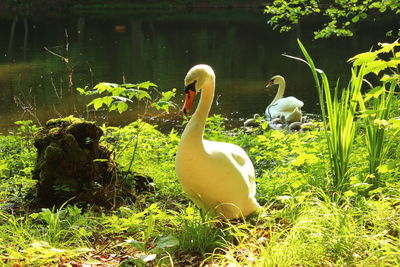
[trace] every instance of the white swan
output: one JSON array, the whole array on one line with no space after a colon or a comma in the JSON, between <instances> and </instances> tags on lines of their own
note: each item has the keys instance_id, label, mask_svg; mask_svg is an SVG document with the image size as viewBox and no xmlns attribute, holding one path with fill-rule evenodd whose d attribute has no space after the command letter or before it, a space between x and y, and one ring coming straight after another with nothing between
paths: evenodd
<instances>
[{"instance_id":1,"label":"white swan","mask_svg":"<svg viewBox=\"0 0 400 267\"><path fill-rule=\"evenodd\" d=\"M260 208L255 198L256 188L254 167L246 152L240 147L234 144L203 140L205 125L213 100L215 87L215 73L209 65L197 65L190 69L184 80L186 96L183 112L188 112L197 92L202 91L200 100L196 110L187 125L181 137L176 156L175 165L177 176L184 190L196 205L214 215L228 219L240 218L246 216Z\"/></svg>"},{"instance_id":2,"label":"white swan","mask_svg":"<svg viewBox=\"0 0 400 267\"><path fill-rule=\"evenodd\" d=\"M275 75L277 76L273 76L267 85L267 87L271 86L277 83L279 87L275 97L271 103L266 109L265 113L267 119L271 120L278 117L282 117L289 123L297 121L301 121L302 117L301 108L303 107L304 103L296 98L292 96L287 97L282 99L285 89L286 85L284 78L279 75Z\"/></svg>"}]
</instances>

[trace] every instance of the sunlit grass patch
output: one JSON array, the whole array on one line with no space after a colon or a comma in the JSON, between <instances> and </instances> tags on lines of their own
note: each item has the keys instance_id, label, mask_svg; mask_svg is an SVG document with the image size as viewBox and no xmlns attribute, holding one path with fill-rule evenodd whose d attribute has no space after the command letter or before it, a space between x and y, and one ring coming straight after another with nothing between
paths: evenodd
<instances>
[{"instance_id":1,"label":"sunlit grass patch","mask_svg":"<svg viewBox=\"0 0 400 267\"><path fill-rule=\"evenodd\" d=\"M94 230L95 222L86 215L82 215L82 210L75 206L70 206L66 208L54 211L44 209L40 212L27 214L23 216L12 215L1 212L0 217L1 222L0 227L0 238L1 242L0 249L1 253L0 258L3 263L33 265L39 266L49 264L62 264L64 259L68 260L91 251L90 239Z\"/></svg>"},{"instance_id":2,"label":"sunlit grass patch","mask_svg":"<svg viewBox=\"0 0 400 267\"><path fill-rule=\"evenodd\" d=\"M310 266L333 265L367 265L381 263L394 264L399 262L398 253L395 249L399 243L397 218L398 212L393 207L393 203L388 202L381 207L382 201L366 200L360 199L361 205L352 206L350 199L342 199L340 205L334 201L330 201L328 196L320 196L320 198L313 197L305 199L303 203L297 202L297 209L293 210L293 205L289 205L281 210L276 210L266 218L260 220L256 225L244 224L230 227L231 234L237 236L238 243L227 243L222 253L217 253L210 256L210 260L221 264L239 266ZM377 215L380 219L373 222Z\"/></svg>"}]
</instances>

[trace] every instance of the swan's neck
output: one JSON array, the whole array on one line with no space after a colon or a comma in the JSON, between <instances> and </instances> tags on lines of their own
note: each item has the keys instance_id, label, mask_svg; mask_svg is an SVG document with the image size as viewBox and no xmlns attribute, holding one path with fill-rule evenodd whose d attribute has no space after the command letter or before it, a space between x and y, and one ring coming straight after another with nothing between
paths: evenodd
<instances>
[{"instance_id":1,"label":"swan's neck","mask_svg":"<svg viewBox=\"0 0 400 267\"><path fill-rule=\"evenodd\" d=\"M199 103L195 112L192 116L185 129L183 133L181 138L184 143L196 146L198 145L203 146L203 137L206 121L211 108L212 102L214 97L215 83L214 79L209 79L205 82L201 93L201 97Z\"/></svg>"},{"instance_id":2,"label":"swan's neck","mask_svg":"<svg viewBox=\"0 0 400 267\"><path fill-rule=\"evenodd\" d=\"M274 104L277 101L282 98L283 95L285 90L286 84L285 85L285 80L283 79L277 79L276 84L278 84L278 89L277 93L275 97L271 103L270 105Z\"/></svg>"}]
</instances>

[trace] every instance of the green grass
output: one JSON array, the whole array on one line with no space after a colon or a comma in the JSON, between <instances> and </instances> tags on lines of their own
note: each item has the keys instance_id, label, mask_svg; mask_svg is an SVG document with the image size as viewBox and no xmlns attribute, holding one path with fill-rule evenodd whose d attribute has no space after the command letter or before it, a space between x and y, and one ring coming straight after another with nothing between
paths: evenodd
<instances>
[{"instance_id":1,"label":"green grass","mask_svg":"<svg viewBox=\"0 0 400 267\"><path fill-rule=\"evenodd\" d=\"M358 164L362 157L367 158L363 135L355 138L354 154L356 158L348 162L358 170L350 183L351 193L333 195L327 176L329 165L324 159L327 148L324 131L318 129L303 133L288 133L273 131L246 133L238 129L228 135L221 132L218 126L222 118L217 116L209 119L211 130L207 132L207 138L237 143L247 150L257 169L257 197L264 206L263 212L243 222L228 222L218 221L203 214L186 198L175 176L173 158L179 138L175 131L168 134L161 133L152 125L139 121L125 127L108 129L104 139L117 153L116 159L123 167L129 164L134 147L126 146L137 129L136 123L142 123L141 135L145 141L139 142L132 168L153 178L156 184L156 192L126 203L115 210L109 210L76 206L66 203L62 208L31 211L24 208L26 197L17 199L19 206L13 208L17 213L1 211L0 238L1 261L7 265L22 263L28 265L60 264L69 262L113 264L121 262L139 264L173 265L226 264L260 266L282 266L303 265L316 266L333 264L344 265L390 265L399 263L399 183L400 163L396 161L397 166L389 172L382 172L380 178L387 183L374 191L365 193L358 181L369 171L369 164ZM3 152L6 147L9 153L3 153L6 172L2 173L2 186L11 192L17 192L22 183L25 188L19 192L29 192L28 188L33 186L29 172L19 172L16 168L30 168L26 161L34 160L34 150L30 148L20 162L16 162L12 152L19 153L22 144L31 146L29 133L19 131L16 135L0 136ZM9 201L15 198L14 194L3 194L2 200L4 209ZM12 175L20 179L20 183L5 187ZM388 156L399 159L399 152L390 149ZM10 173L9 164L17 167Z\"/></svg>"}]
</instances>

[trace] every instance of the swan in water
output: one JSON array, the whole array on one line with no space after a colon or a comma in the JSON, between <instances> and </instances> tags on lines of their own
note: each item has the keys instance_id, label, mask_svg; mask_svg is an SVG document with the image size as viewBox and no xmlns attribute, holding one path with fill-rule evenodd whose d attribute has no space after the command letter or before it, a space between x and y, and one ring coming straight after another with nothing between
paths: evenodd
<instances>
[{"instance_id":1,"label":"swan in water","mask_svg":"<svg viewBox=\"0 0 400 267\"><path fill-rule=\"evenodd\" d=\"M292 96L287 97L282 99L285 89L286 85L284 78L279 75L275 75L277 76L273 76L267 85L267 87L277 84L279 86L277 93L275 97L271 103L266 109L265 113L267 118L271 120L278 117L282 117L289 123L299 121L299 123L302 119L301 107L303 107L304 103L296 98Z\"/></svg>"},{"instance_id":2,"label":"swan in water","mask_svg":"<svg viewBox=\"0 0 400 267\"><path fill-rule=\"evenodd\" d=\"M261 207L255 198L256 188L254 167L246 152L240 147L234 144L204 140L203 137L206 121L213 101L215 88L215 75L213 69L207 65L196 65L190 69L184 80L186 99L182 110L185 114L189 111L196 94L201 91L201 97L198 106L187 125L181 137L176 156L175 167L178 178L184 190L196 205L213 215L228 219L241 218L250 214Z\"/></svg>"}]
</instances>

